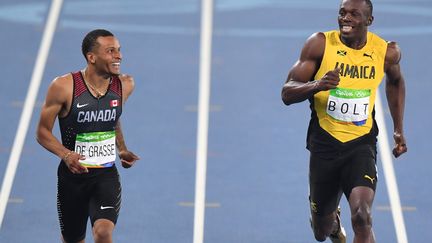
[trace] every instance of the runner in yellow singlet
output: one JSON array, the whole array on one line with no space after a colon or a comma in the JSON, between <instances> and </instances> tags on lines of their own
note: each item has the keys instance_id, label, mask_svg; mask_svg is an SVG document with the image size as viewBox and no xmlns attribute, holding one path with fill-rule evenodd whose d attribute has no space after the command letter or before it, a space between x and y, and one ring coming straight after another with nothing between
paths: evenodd
<instances>
[{"instance_id":1,"label":"runner in yellow singlet","mask_svg":"<svg viewBox=\"0 0 432 243\"><path fill-rule=\"evenodd\" d=\"M372 15L373 7L370 0L343 0L340 5L338 18L339 30L315 33L308 38L303 48L299 59L290 70L282 91L282 100L287 105L310 100L311 116L307 137L307 148L310 152L309 172L311 223L316 240L323 241L328 237L334 242L346 242L345 232L340 223L340 214L338 207L341 196L345 195L349 203L354 234L354 242L375 242L372 226L371 207L374 199L377 180L376 159L376 147L378 128L375 119L375 99L378 87L384 77L387 98L394 126L394 134L395 146L393 150L394 157L398 157L407 151L403 130L403 118L405 99L405 82L400 67L401 52L396 42L388 42L368 30L374 19Z\"/></svg>"}]
</instances>

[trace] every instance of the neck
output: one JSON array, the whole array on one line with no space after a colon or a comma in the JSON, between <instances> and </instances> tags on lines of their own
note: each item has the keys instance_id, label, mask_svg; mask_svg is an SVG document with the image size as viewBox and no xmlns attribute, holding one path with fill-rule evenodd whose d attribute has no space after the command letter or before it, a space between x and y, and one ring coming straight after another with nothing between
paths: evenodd
<instances>
[{"instance_id":1,"label":"neck","mask_svg":"<svg viewBox=\"0 0 432 243\"><path fill-rule=\"evenodd\" d=\"M345 38L341 36L340 38L342 43L349 47L349 48L356 49L358 49L357 50L362 48L366 45L367 41L367 33L358 38Z\"/></svg>"},{"instance_id":2,"label":"neck","mask_svg":"<svg viewBox=\"0 0 432 243\"><path fill-rule=\"evenodd\" d=\"M90 90L90 91L94 96L98 98L105 95L108 89L109 85L111 81L111 76L105 77L94 72L89 71L86 67L82 72L84 80Z\"/></svg>"},{"instance_id":3,"label":"neck","mask_svg":"<svg viewBox=\"0 0 432 243\"><path fill-rule=\"evenodd\" d=\"M107 86L111 80L111 76L107 74L99 74L99 73L92 70L92 69L88 67L83 70L83 72L84 80L92 85L97 88L103 88Z\"/></svg>"}]
</instances>

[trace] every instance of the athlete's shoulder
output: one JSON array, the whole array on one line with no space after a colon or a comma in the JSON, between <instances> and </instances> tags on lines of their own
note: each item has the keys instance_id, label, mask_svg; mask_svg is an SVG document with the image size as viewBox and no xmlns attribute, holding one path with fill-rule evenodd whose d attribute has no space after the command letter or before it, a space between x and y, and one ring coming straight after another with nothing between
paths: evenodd
<instances>
[{"instance_id":1,"label":"athlete's shoulder","mask_svg":"<svg viewBox=\"0 0 432 243\"><path fill-rule=\"evenodd\" d=\"M122 84L123 89L127 91L129 89L133 90L135 85L135 82L133 76L126 74L121 74L118 76Z\"/></svg>"},{"instance_id":2,"label":"athlete's shoulder","mask_svg":"<svg viewBox=\"0 0 432 243\"><path fill-rule=\"evenodd\" d=\"M128 74L121 74L118 76L120 80L122 83L123 84L129 84L134 85L134 80L133 76L132 76Z\"/></svg>"},{"instance_id":3,"label":"athlete's shoulder","mask_svg":"<svg viewBox=\"0 0 432 243\"><path fill-rule=\"evenodd\" d=\"M59 76L53 79L48 89L46 100L46 102L51 103L58 103L58 104L62 103L67 102L70 97L72 96L73 88L73 79L71 74L64 74L66 75Z\"/></svg>"},{"instance_id":4,"label":"athlete's shoulder","mask_svg":"<svg viewBox=\"0 0 432 243\"><path fill-rule=\"evenodd\" d=\"M326 36L325 32L316 32L312 34L311 34L306 41L307 43L310 42L317 44L324 42L325 44Z\"/></svg>"},{"instance_id":5,"label":"athlete's shoulder","mask_svg":"<svg viewBox=\"0 0 432 243\"><path fill-rule=\"evenodd\" d=\"M71 73L69 73L59 76L55 77L53 81L54 82L62 82L60 83L67 82L71 82L73 78Z\"/></svg>"},{"instance_id":6,"label":"athlete's shoulder","mask_svg":"<svg viewBox=\"0 0 432 243\"><path fill-rule=\"evenodd\" d=\"M135 84L134 78L130 75L126 74L121 74L118 76L120 80L122 85L123 95L124 101L126 100L133 91L134 90Z\"/></svg>"},{"instance_id":7,"label":"athlete's shoulder","mask_svg":"<svg viewBox=\"0 0 432 243\"><path fill-rule=\"evenodd\" d=\"M323 57L326 43L326 35L322 32L316 32L311 35L306 41L303 48L302 53L302 59L307 60L318 60L322 58Z\"/></svg>"},{"instance_id":8,"label":"athlete's shoulder","mask_svg":"<svg viewBox=\"0 0 432 243\"><path fill-rule=\"evenodd\" d=\"M64 90L72 87L73 78L71 73L70 73L59 76L58 76L53 79L51 83L51 87L59 91L62 90Z\"/></svg>"},{"instance_id":9,"label":"athlete's shoulder","mask_svg":"<svg viewBox=\"0 0 432 243\"><path fill-rule=\"evenodd\" d=\"M386 58L385 56L386 63L393 64L398 64L401 58L401 50L399 46L396 42L392 41L388 41L387 43L387 47Z\"/></svg>"}]
</instances>

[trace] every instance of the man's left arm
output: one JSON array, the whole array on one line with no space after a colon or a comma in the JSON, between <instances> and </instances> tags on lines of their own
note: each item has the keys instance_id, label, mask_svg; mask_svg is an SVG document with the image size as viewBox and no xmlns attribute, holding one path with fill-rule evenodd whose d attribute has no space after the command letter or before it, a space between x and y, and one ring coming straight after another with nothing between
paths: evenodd
<instances>
[{"instance_id":1,"label":"man's left arm","mask_svg":"<svg viewBox=\"0 0 432 243\"><path fill-rule=\"evenodd\" d=\"M122 165L125 168L129 168L133 166L136 161L140 159L139 157L132 152L128 150L126 145L122 131L121 126L120 120L118 120L117 125L115 130L116 132L116 145L118 150L118 154Z\"/></svg>"},{"instance_id":2,"label":"man's left arm","mask_svg":"<svg viewBox=\"0 0 432 243\"><path fill-rule=\"evenodd\" d=\"M401 51L398 45L394 42L390 42L388 45L387 50L385 61L386 83L386 94L387 100L392 118L394 127L394 131L393 135L395 143L393 150L393 154L396 158L407 151L406 141L404 136L403 125L403 121L405 102L405 81L401 71L400 63L401 57Z\"/></svg>"},{"instance_id":3,"label":"man's left arm","mask_svg":"<svg viewBox=\"0 0 432 243\"><path fill-rule=\"evenodd\" d=\"M116 144L118 151L119 156L121 163L124 168L129 168L134 165L135 162L140 159L139 157L132 152L128 150L127 146L126 145L121 127L121 123L119 119L118 121L115 129L116 133ZM133 91L134 87L134 81L132 77L133 76L125 75L121 75L120 77L122 84L122 102L124 105L129 96Z\"/></svg>"}]
</instances>

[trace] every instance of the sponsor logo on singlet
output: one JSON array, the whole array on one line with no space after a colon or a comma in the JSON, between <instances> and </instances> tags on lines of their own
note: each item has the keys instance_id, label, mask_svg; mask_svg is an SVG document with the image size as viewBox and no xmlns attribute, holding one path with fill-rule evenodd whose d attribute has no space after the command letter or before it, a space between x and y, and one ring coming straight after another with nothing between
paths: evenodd
<instances>
[{"instance_id":1,"label":"sponsor logo on singlet","mask_svg":"<svg viewBox=\"0 0 432 243\"><path fill-rule=\"evenodd\" d=\"M375 177L372 177L368 175L364 175L364 178L370 180L371 184L375 184L374 183L376 179Z\"/></svg>"},{"instance_id":2,"label":"sponsor logo on singlet","mask_svg":"<svg viewBox=\"0 0 432 243\"><path fill-rule=\"evenodd\" d=\"M107 109L105 110L85 111L79 111L77 117L77 122L79 123L94 122L106 122L115 121L116 119L116 109Z\"/></svg>"},{"instance_id":3,"label":"sponsor logo on singlet","mask_svg":"<svg viewBox=\"0 0 432 243\"><path fill-rule=\"evenodd\" d=\"M76 105L77 108L82 108L87 106L89 104L87 103L83 104L77 103L77 107Z\"/></svg>"},{"instance_id":4,"label":"sponsor logo on singlet","mask_svg":"<svg viewBox=\"0 0 432 243\"><path fill-rule=\"evenodd\" d=\"M367 52L363 53L363 57L368 57L369 58L373 61L374 60L373 56L374 52L370 53L365 53Z\"/></svg>"}]
</instances>

